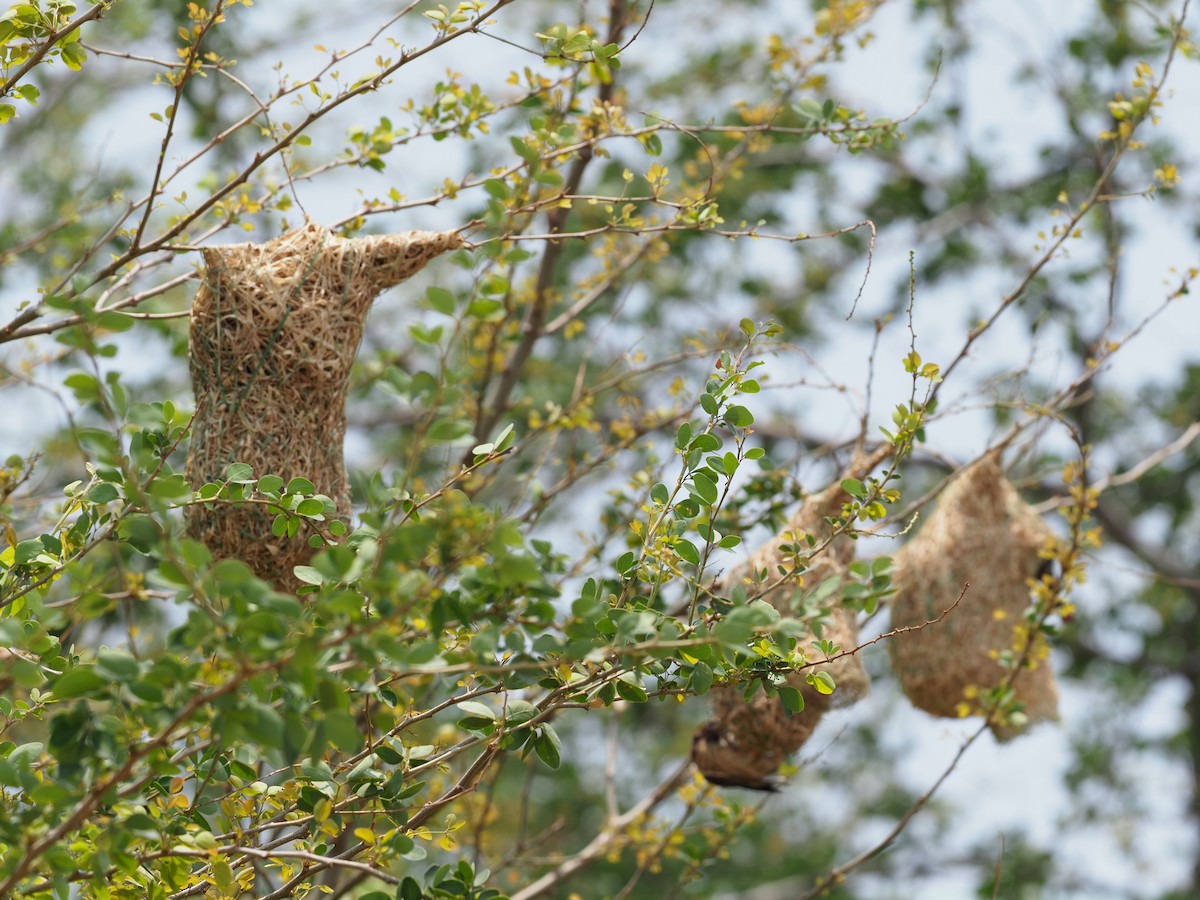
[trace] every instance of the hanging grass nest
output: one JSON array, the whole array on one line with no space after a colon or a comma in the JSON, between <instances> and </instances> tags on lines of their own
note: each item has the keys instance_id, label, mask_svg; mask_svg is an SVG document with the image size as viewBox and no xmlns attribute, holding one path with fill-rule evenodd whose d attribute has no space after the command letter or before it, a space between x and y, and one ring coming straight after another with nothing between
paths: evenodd
<instances>
[{"instance_id":1,"label":"hanging grass nest","mask_svg":"<svg viewBox=\"0 0 1200 900\"><path fill-rule=\"evenodd\" d=\"M345 239L318 225L310 224L263 244L235 244L205 248L202 283L191 309L189 360L197 407L191 431L187 475L194 487L221 480L228 464L237 461L253 466L255 475L302 476L335 502L339 517L349 515L349 490L343 455L347 383L370 305L380 292L413 276L433 258L465 243L456 232L413 232ZM205 543L216 556L244 560L257 575L282 587L292 586L292 567L305 563L312 553L302 534L291 541L271 535L272 514L261 507L220 505L188 507L187 532Z\"/></svg>"},{"instance_id":2,"label":"hanging grass nest","mask_svg":"<svg viewBox=\"0 0 1200 900\"><path fill-rule=\"evenodd\" d=\"M816 665L790 674L788 683L800 691L806 701L802 712L791 714L777 697L758 691L747 702L741 685L723 685L709 692L714 718L699 728L693 740L693 760L709 782L769 790L775 787L774 773L784 761L807 741L827 709L853 704L869 691L869 679L856 653L822 663L820 654L810 645L816 634L798 639L800 647ZM806 533L823 542L831 533L825 517L839 515L846 493L836 485L810 497L791 519L787 529L753 554L750 559L723 580L725 589L742 582L752 597L760 584L780 580L780 567L794 568L793 557L782 548L803 540ZM807 570L761 595L787 617L798 615L797 601L830 579L842 579L854 555L854 542L843 536L835 539L809 561ZM836 589L822 605L834 605L820 621L819 637L850 651L858 645L858 630L854 612L840 605ZM823 694L807 682L806 676L816 671L826 671L837 685L832 694Z\"/></svg>"},{"instance_id":3,"label":"hanging grass nest","mask_svg":"<svg viewBox=\"0 0 1200 900\"><path fill-rule=\"evenodd\" d=\"M1004 683L1011 673L999 662L1002 653L1024 646L1024 615L1030 603L1030 581L1037 578L1045 562L1043 552L1054 538L1051 530L1005 478L994 456L989 455L960 473L942 494L935 510L918 533L896 556L892 607L892 627L918 626L936 619L956 602L966 584L971 585L958 605L938 623L896 635L889 642L892 662L902 687L913 705L934 715L951 718L979 713L987 693ZM1057 719L1057 688L1044 639L1037 635L1024 665L1017 673L1011 687L1024 715L992 723L992 731L999 740L1008 740L1036 722Z\"/></svg>"}]
</instances>

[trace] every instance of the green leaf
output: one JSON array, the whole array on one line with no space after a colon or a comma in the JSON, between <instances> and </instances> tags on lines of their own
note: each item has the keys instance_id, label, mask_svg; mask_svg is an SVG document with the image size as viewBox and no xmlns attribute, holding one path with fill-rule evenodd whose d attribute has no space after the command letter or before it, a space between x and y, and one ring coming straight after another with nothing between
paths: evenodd
<instances>
[{"instance_id":1,"label":"green leaf","mask_svg":"<svg viewBox=\"0 0 1200 900\"><path fill-rule=\"evenodd\" d=\"M326 714L323 723L328 739L333 746L346 753L355 753L360 749L363 743L363 737L358 724L353 716L346 712L338 710Z\"/></svg>"},{"instance_id":2,"label":"green leaf","mask_svg":"<svg viewBox=\"0 0 1200 900\"><path fill-rule=\"evenodd\" d=\"M714 675L712 668L707 663L699 662L694 665L689 678L689 684L692 690L699 696L705 695L713 683Z\"/></svg>"},{"instance_id":3,"label":"green leaf","mask_svg":"<svg viewBox=\"0 0 1200 900\"><path fill-rule=\"evenodd\" d=\"M835 683L831 676L825 671L819 671L808 674L806 677L807 682L815 688L820 694L827 695L832 694L835 689Z\"/></svg>"},{"instance_id":4,"label":"green leaf","mask_svg":"<svg viewBox=\"0 0 1200 900\"><path fill-rule=\"evenodd\" d=\"M274 474L268 474L259 479L258 488L261 492L276 493L280 492L284 485L284 481L282 477Z\"/></svg>"},{"instance_id":5,"label":"green leaf","mask_svg":"<svg viewBox=\"0 0 1200 900\"><path fill-rule=\"evenodd\" d=\"M684 422L678 428L675 440L675 448L682 450L686 450L691 442L693 429L689 422Z\"/></svg>"},{"instance_id":6,"label":"green leaf","mask_svg":"<svg viewBox=\"0 0 1200 900\"><path fill-rule=\"evenodd\" d=\"M734 614L741 612L745 608L735 608L720 621L713 630L713 635L720 643L741 649L754 634L753 626L745 618Z\"/></svg>"},{"instance_id":7,"label":"green leaf","mask_svg":"<svg viewBox=\"0 0 1200 900\"><path fill-rule=\"evenodd\" d=\"M510 139L510 143L513 149L526 163L535 164L539 162L539 155L536 149L532 147L519 137L513 135Z\"/></svg>"},{"instance_id":8,"label":"green leaf","mask_svg":"<svg viewBox=\"0 0 1200 900\"><path fill-rule=\"evenodd\" d=\"M689 563L695 565L699 565L700 561L700 556L696 547L690 540L680 538L674 545L674 550L679 557Z\"/></svg>"},{"instance_id":9,"label":"green leaf","mask_svg":"<svg viewBox=\"0 0 1200 900\"><path fill-rule=\"evenodd\" d=\"M126 681L134 677L139 673L140 667L138 662L132 655L125 651L116 649L103 648L98 651L97 656L99 666L108 672L118 681Z\"/></svg>"},{"instance_id":10,"label":"green leaf","mask_svg":"<svg viewBox=\"0 0 1200 900\"><path fill-rule=\"evenodd\" d=\"M508 186L504 181L497 179L488 179L483 183L484 190L493 197L501 201L506 200L511 196L511 191Z\"/></svg>"},{"instance_id":11,"label":"green leaf","mask_svg":"<svg viewBox=\"0 0 1200 900\"><path fill-rule=\"evenodd\" d=\"M235 878L231 864L226 859L218 858L212 864L212 871L214 882L223 895L230 895L235 893L234 888L236 884Z\"/></svg>"},{"instance_id":12,"label":"green leaf","mask_svg":"<svg viewBox=\"0 0 1200 900\"><path fill-rule=\"evenodd\" d=\"M92 487L87 493L86 497L89 502L99 505L115 500L119 497L119 493L116 487L112 484L106 482L102 482Z\"/></svg>"},{"instance_id":13,"label":"green leaf","mask_svg":"<svg viewBox=\"0 0 1200 900\"><path fill-rule=\"evenodd\" d=\"M470 422L464 419L438 419L430 427L427 434L428 439L432 441L445 442L455 441L471 433L472 426Z\"/></svg>"},{"instance_id":14,"label":"green leaf","mask_svg":"<svg viewBox=\"0 0 1200 900\"><path fill-rule=\"evenodd\" d=\"M632 571L636 568L638 560L636 554L632 551L628 551L620 556L616 564L616 570L623 576L629 576Z\"/></svg>"},{"instance_id":15,"label":"green leaf","mask_svg":"<svg viewBox=\"0 0 1200 900\"><path fill-rule=\"evenodd\" d=\"M110 679L100 674L94 665L81 665L68 670L51 684L51 689L56 697L63 699L78 697L101 693L103 689L107 689L111 684Z\"/></svg>"},{"instance_id":16,"label":"green leaf","mask_svg":"<svg viewBox=\"0 0 1200 900\"><path fill-rule=\"evenodd\" d=\"M860 481L856 479L846 479L841 482L841 488L855 498L862 500L868 495L864 484Z\"/></svg>"},{"instance_id":17,"label":"green leaf","mask_svg":"<svg viewBox=\"0 0 1200 900\"><path fill-rule=\"evenodd\" d=\"M106 331L119 333L129 330L135 323L134 319L122 312L108 312L100 315L97 319L95 324ZM111 384L119 384L113 378L114 373L109 373L108 378Z\"/></svg>"},{"instance_id":18,"label":"green leaf","mask_svg":"<svg viewBox=\"0 0 1200 900\"><path fill-rule=\"evenodd\" d=\"M225 480L232 483L239 484L245 484L254 482L253 468L249 465L244 463L237 462L229 464L225 471Z\"/></svg>"},{"instance_id":19,"label":"green leaf","mask_svg":"<svg viewBox=\"0 0 1200 900\"><path fill-rule=\"evenodd\" d=\"M80 372L76 372L67 376L63 381L64 385L72 390L77 400L84 403L96 400L100 395L101 391L100 382L92 375Z\"/></svg>"},{"instance_id":20,"label":"green leaf","mask_svg":"<svg viewBox=\"0 0 1200 900\"><path fill-rule=\"evenodd\" d=\"M515 431L514 425L510 423L506 426L494 440L494 452L505 452L512 444L514 439Z\"/></svg>"},{"instance_id":21,"label":"green leaf","mask_svg":"<svg viewBox=\"0 0 1200 900\"><path fill-rule=\"evenodd\" d=\"M41 539L31 539L19 542L14 549L14 564L21 565L27 563L35 559L44 552L44 547Z\"/></svg>"},{"instance_id":22,"label":"green leaf","mask_svg":"<svg viewBox=\"0 0 1200 900\"><path fill-rule=\"evenodd\" d=\"M507 701L504 721L507 726L513 727L521 725L533 719L538 713L538 708L528 701L518 699Z\"/></svg>"},{"instance_id":23,"label":"green leaf","mask_svg":"<svg viewBox=\"0 0 1200 900\"><path fill-rule=\"evenodd\" d=\"M811 97L804 97L796 105L796 110L803 116L812 120L820 120L824 118L824 108L822 103Z\"/></svg>"},{"instance_id":24,"label":"green leaf","mask_svg":"<svg viewBox=\"0 0 1200 900\"><path fill-rule=\"evenodd\" d=\"M561 755L562 743L560 738L551 725L545 724L541 728L534 745L535 752L540 759L552 769L558 769L561 763Z\"/></svg>"},{"instance_id":25,"label":"green leaf","mask_svg":"<svg viewBox=\"0 0 1200 900\"><path fill-rule=\"evenodd\" d=\"M288 483L286 487L286 493L291 494L297 494L310 495L316 492L315 485L308 479L301 477L294 477Z\"/></svg>"},{"instance_id":26,"label":"green leaf","mask_svg":"<svg viewBox=\"0 0 1200 900\"><path fill-rule=\"evenodd\" d=\"M734 611L731 615L744 616L750 623L756 627L775 625L781 621L783 615L773 605L762 599L756 599L749 602L746 607Z\"/></svg>"},{"instance_id":27,"label":"green leaf","mask_svg":"<svg viewBox=\"0 0 1200 900\"><path fill-rule=\"evenodd\" d=\"M131 693L140 699L150 703L161 703L165 696L163 689L158 685L147 679L129 681L127 686Z\"/></svg>"},{"instance_id":28,"label":"green leaf","mask_svg":"<svg viewBox=\"0 0 1200 900\"><path fill-rule=\"evenodd\" d=\"M62 46L61 54L64 62L72 71L80 71L86 61L86 52L82 46L76 42L72 42Z\"/></svg>"},{"instance_id":29,"label":"green leaf","mask_svg":"<svg viewBox=\"0 0 1200 900\"><path fill-rule=\"evenodd\" d=\"M710 475L702 471L696 471L693 476L693 486L696 492L704 503L710 506L717 502L718 496L718 490L716 482Z\"/></svg>"},{"instance_id":30,"label":"green leaf","mask_svg":"<svg viewBox=\"0 0 1200 900\"><path fill-rule=\"evenodd\" d=\"M802 712L805 707L805 701L802 693L797 689L789 685L782 685L777 690L778 695L783 705L788 712L794 714Z\"/></svg>"},{"instance_id":31,"label":"green leaf","mask_svg":"<svg viewBox=\"0 0 1200 900\"><path fill-rule=\"evenodd\" d=\"M295 511L298 515L310 518L323 518L323 514L325 506L323 501L311 497L304 500L298 504Z\"/></svg>"},{"instance_id":32,"label":"green leaf","mask_svg":"<svg viewBox=\"0 0 1200 900\"><path fill-rule=\"evenodd\" d=\"M154 479L150 486L150 491L153 496L165 499L183 499L190 496L190 485L183 474L174 474L166 476L160 476Z\"/></svg>"},{"instance_id":33,"label":"green leaf","mask_svg":"<svg viewBox=\"0 0 1200 900\"><path fill-rule=\"evenodd\" d=\"M731 426L744 428L753 424L754 418L751 412L744 406L735 405L730 407L725 411L724 418L725 422Z\"/></svg>"},{"instance_id":34,"label":"green leaf","mask_svg":"<svg viewBox=\"0 0 1200 900\"><path fill-rule=\"evenodd\" d=\"M30 742L14 747L8 754L8 761L19 769L27 769L37 762L39 758L45 750L45 745L40 742Z\"/></svg>"},{"instance_id":35,"label":"green leaf","mask_svg":"<svg viewBox=\"0 0 1200 900\"><path fill-rule=\"evenodd\" d=\"M490 720L495 721L497 717L495 711L490 707L484 704L474 701L462 701L456 704L457 708L467 715Z\"/></svg>"},{"instance_id":36,"label":"green leaf","mask_svg":"<svg viewBox=\"0 0 1200 900\"><path fill-rule=\"evenodd\" d=\"M384 763L391 765L400 765L406 762L403 745L395 738L389 737L374 745L374 751Z\"/></svg>"},{"instance_id":37,"label":"green leaf","mask_svg":"<svg viewBox=\"0 0 1200 900\"><path fill-rule=\"evenodd\" d=\"M326 577L318 570L310 566L295 566L293 569L294 576L300 581L306 584L319 585L326 583Z\"/></svg>"},{"instance_id":38,"label":"green leaf","mask_svg":"<svg viewBox=\"0 0 1200 900\"><path fill-rule=\"evenodd\" d=\"M739 462L735 454L727 451L724 455L721 460L722 467L725 474L731 476L735 474L739 466Z\"/></svg>"},{"instance_id":39,"label":"green leaf","mask_svg":"<svg viewBox=\"0 0 1200 900\"><path fill-rule=\"evenodd\" d=\"M503 303L499 300L487 298L478 298L471 301L467 306L466 311L468 315L474 318L486 318L494 314L503 310Z\"/></svg>"},{"instance_id":40,"label":"green leaf","mask_svg":"<svg viewBox=\"0 0 1200 900\"><path fill-rule=\"evenodd\" d=\"M427 289L426 295L430 306L437 312L450 316L454 314L455 306L455 301L453 295L446 289L434 286Z\"/></svg>"},{"instance_id":41,"label":"green leaf","mask_svg":"<svg viewBox=\"0 0 1200 900\"><path fill-rule=\"evenodd\" d=\"M646 702L648 698L647 692L640 682L632 675L626 674L618 678L614 683L617 693L626 701L638 703Z\"/></svg>"}]
</instances>

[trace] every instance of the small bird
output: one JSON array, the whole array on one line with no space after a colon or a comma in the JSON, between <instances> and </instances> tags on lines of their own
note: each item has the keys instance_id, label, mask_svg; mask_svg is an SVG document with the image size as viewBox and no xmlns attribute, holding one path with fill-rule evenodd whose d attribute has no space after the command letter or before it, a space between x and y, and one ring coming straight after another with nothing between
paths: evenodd
<instances>
[{"instance_id":1,"label":"small bird","mask_svg":"<svg viewBox=\"0 0 1200 900\"><path fill-rule=\"evenodd\" d=\"M691 754L692 760L705 779L711 784L726 787L737 787L768 792L778 792L784 782L775 772L777 763L762 757L756 757L739 748L718 722L710 720L699 727L694 735Z\"/></svg>"}]
</instances>

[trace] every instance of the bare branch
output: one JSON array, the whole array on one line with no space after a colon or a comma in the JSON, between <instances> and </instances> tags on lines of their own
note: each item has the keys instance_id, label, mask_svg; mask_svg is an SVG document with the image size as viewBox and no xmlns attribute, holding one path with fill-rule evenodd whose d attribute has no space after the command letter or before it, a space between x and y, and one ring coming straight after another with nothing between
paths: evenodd
<instances>
[{"instance_id":1,"label":"bare branch","mask_svg":"<svg viewBox=\"0 0 1200 900\"><path fill-rule=\"evenodd\" d=\"M621 838L627 828L649 813L674 793L686 778L691 768L691 762L687 761L673 772L656 788L629 810L614 819L610 819L597 835L580 851L551 871L512 895L511 900L529 900L544 895L605 855L610 847Z\"/></svg>"}]
</instances>

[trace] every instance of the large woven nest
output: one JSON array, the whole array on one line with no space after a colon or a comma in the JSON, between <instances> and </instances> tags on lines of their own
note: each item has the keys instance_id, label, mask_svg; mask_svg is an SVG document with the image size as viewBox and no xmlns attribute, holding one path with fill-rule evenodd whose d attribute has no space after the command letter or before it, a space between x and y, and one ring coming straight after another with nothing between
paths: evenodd
<instances>
[{"instance_id":1,"label":"large woven nest","mask_svg":"<svg viewBox=\"0 0 1200 900\"><path fill-rule=\"evenodd\" d=\"M778 698L758 691L746 702L741 685L726 685L709 692L715 719L702 725L693 744L693 755L700 772L713 783L760 787L771 784L771 776L788 757L806 743L826 710L855 703L869 691L869 679L856 653L825 662L811 646L814 636L800 638L800 646L815 665L789 675L788 683L802 693L806 705L800 713L789 714ZM744 582L752 595L760 583L772 584L780 579L780 565L790 568L794 565L781 547L812 535L822 542L831 534L825 518L840 513L845 494L837 484L820 493L809 497L791 519L786 530L758 550L724 580L727 586ZM807 570L765 593L762 597L786 615L796 615L796 600L829 579L843 577L855 551L852 540L839 536L809 561ZM840 606L836 590L831 596L834 607L822 621L820 637L851 651L859 644L854 612ZM808 684L806 676L816 670L826 671L837 685L833 694L822 694Z\"/></svg>"},{"instance_id":2,"label":"large woven nest","mask_svg":"<svg viewBox=\"0 0 1200 900\"><path fill-rule=\"evenodd\" d=\"M1001 652L1022 647L1023 614L1030 604L1030 580L1037 577L1052 532L1040 517L1022 501L991 455L967 468L946 488L929 520L896 556L894 584L897 590L891 605L893 627L916 626L936 619L953 605L967 583L971 584L960 604L938 623L896 635L889 641L892 662L903 689L914 705L936 716L955 717L980 711L980 699L1012 674L996 659ZM997 720L990 726L998 739L1007 740L1036 722L1057 718L1057 687L1043 641L1034 643L1025 667L1017 671L1012 687L1028 722L1021 724Z\"/></svg>"},{"instance_id":3,"label":"large woven nest","mask_svg":"<svg viewBox=\"0 0 1200 900\"><path fill-rule=\"evenodd\" d=\"M198 411L192 427L187 473L194 487L221 479L229 462L252 464L256 475L304 476L334 501L341 516L349 511L349 490L343 456L346 387L371 303L381 291L414 275L432 258L464 243L457 233L414 232L344 239L317 225L311 224L263 244L237 244L205 248L203 280L191 310L190 365ZM311 553L302 535L291 541L271 536L272 515L260 507L189 506L188 533L206 543L216 556L242 558L259 576L284 587L292 586L291 568L306 561Z\"/></svg>"}]
</instances>

